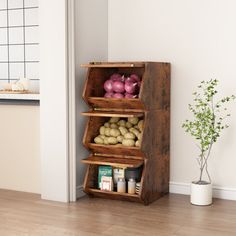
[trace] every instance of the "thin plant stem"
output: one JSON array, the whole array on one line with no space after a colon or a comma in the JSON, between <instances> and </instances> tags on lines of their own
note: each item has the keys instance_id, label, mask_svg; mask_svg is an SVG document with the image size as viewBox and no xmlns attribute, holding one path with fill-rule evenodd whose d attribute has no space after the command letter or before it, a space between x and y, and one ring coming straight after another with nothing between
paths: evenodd
<instances>
[{"instance_id":1,"label":"thin plant stem","mask_svg":"<svg viewBox=\"0 0 236 236\"><path fill-rule=\"evenodd\" d=\"M210 184L212 182L211 179L210 175L208 171L208 163L206 161L206 165L205 168Z\"/></svg>"}]
</instances>

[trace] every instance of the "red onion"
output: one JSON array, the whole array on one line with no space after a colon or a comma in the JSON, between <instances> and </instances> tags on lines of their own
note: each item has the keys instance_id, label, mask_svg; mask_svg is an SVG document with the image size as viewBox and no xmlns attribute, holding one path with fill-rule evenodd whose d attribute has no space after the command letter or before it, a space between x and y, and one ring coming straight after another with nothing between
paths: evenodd
<instances>
[{"instance_id":1,"label":"red onion","mask_svg":"<svg viewBox=\"0 0 236 236\"><path fill-rule=\"evenodd\" d=\"M139 76L135 74L133 74L129 76L131 77L130 78L135 80L135 81L139 82L140 80Z\"/></svg>"},{"instance_id":2,"label":"red onion","mask_svg":"<svg viewBox=\"0 0 236 236\"><path fill-rule=\"evenodd\" d=\"M120 93L114 93L113 96L113 98L124 98L124 95Z\"/></svg>"},{"instance_id":3,"label":"red onion","mask_svg":"<svg viewBox=\"0 0 236 236\"><path fill-rule=\"evenodd\" d=\"M106 82L105 80L104 87L105 91L108 92L113 92L113 81L111 80L107 80Z\"/></svg>"},{"instance_id":4,"label":"red onion","mask_svg":"<svg viewBox=\"0 0 236 236\"><path fill-rule=\"evenodd\" d=\"M108 92L106 93L105 93L104 97L107 98L112 98L114 94L113 92Z\"/></svg>"},{"instance_id":5,"label":"red onion","mask_svg":"<svg viewBox=\"0 0 236 236\"><path fill-rule=\"evenodd\" d=\"M138 96L139 95L128 94L130 93L125 93L125 98L137 98Z\"/></svg>"},{"instance_id":6,"label":"red onion","mask_svg":"<svg viewBox=\"0 0 236 236\"><path fill-rule=\"evenodd\" d=\"M120 74L116 73L115 73L110 76L110 80L115 81L119 81L123 78L122 77Z\"/></svg>"},{"instance_id":7,"label":"red onion","mask_svg":"<svg viewBox=\"0 0 236 236\"><path fill-rule=\"evenodd\" d=\"M132 82L133 83L137 82L134 78L128 77L125 79L125 82Z\"/></svg>"},{"instance_id":8,"label":"red onion","mask_svg":"<svg viewBox=\"0 0 236 236\"><path fill-rule=\"evenodd\" d=\"M136 81L135 83L130 81L126 81L125 84L125 91L130 94L135 94L133 93L137 92L137 87L138 85Z\"/></svg>"},{"instance_id":9,"label":"red onion","mask_svg":"<svg viewBox=\"0 0 236 236\"><path fill-rule=\"evenodd\" d=\"M124 84L123 82L119 81L114 81L112 85L113 91L119 93L123 93L125 91Z\"/></svg>"}]
</instances>

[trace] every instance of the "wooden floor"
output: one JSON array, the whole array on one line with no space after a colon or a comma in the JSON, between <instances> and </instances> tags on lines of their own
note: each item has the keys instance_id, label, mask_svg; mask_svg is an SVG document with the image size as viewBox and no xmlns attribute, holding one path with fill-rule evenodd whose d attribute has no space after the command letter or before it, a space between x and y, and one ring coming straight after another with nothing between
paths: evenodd
<instances>
[{"instance_id":1,"label":"wooden floor","mask_svg":"<svg viewBox=\"0 0 236 236\"><path fill-rule=\"evenodd\" d=\"M197 207L189 204L188 196L170 194L148 206L144 206L140 204L100 199L95 198L91 199L87 197L80 199L77 203L69 204L65 204L40 200L40 196L36 195L10 191L0 190L0 236L73 236L93 236L97 235L116 236L129 236L127 235L144 236L173 236L171 235L180 236L236 236L236 202L221 200L215 200L213 205L208 207Z\"/></svg>"}]
</instances>

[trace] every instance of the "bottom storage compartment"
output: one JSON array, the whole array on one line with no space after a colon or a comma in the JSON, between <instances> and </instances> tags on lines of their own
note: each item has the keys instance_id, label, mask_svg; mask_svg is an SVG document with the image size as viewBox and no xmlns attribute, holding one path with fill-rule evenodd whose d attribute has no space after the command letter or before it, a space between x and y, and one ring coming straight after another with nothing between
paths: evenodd
<instances>
[{"instance_id":1,"label":"bottom storage compartment","mask_svg":"<svg viewBox=\"0 0 236 236\"><path fill-rule=\"evenodd\" d=\"M91 195L100 196L110 198L123 200L140 201L141 186L143 171L143 165L137 168L122 168L114 166L107 165L103 165L89 164L88 167L86 176L84 184L84 191Z\"/></svg>"}]
</instances>

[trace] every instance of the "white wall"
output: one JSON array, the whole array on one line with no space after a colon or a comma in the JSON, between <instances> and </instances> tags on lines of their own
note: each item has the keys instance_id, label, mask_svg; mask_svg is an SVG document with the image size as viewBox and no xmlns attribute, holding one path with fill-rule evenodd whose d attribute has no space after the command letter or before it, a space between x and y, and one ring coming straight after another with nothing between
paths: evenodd
<instances>
[{"instance_id":1,"label":"white wall","mask_svg":"<svg viewBox=\"0 0 236 236\"><path fill-rule=\"evenodd\" d=\"M41 150L42 172L42 198L50 200L65 201L69 201L68 190L73 184L69 185L69 179L73 174L68 174L69 155L69 151L74 150L73 145L69 146L69 138L68 134L69 130L68 117L68 103L73 95L68 93L68 86L72 85L74 81L69 81L68 75L72 73L73 66L67 64L71 59L70 50L72 46L68 47L68 40L73 41L68 35L69 29L67 25L67 20L71 21L71 15L67 15L68 4L72 4L74 0L53 0L51 1L41 0L39 5L40 31L40 56L41 60L40 67L40 74L41 84L40 88L41 94ZM81 186L83 181L85 166L80 163L80 159L87 157L87 152L81 143L84 129L85 119L81 117L80 112L88 109L83 102L81 97L85 76L86 69L80 69L80 64L96 60L107 60L108 52L108 28L107 21L108 15L107 6L107 0L104 0L95 2L91 0L75 0L75 48L76 84L75 82L76 98L77 126L76 131L77 139L75 144L77 149L77 180L78 192L78 197L82 192ZM73 191L70 190L71 195L73 195ZM70 200L75 197L70 196Z\"/></svg>"},{"instance_id":2,"label":"white wall","mask_svg":"<svg viewBox=\"0 0 236 236\"><path fill-rule=\"evenodd\" d=\"M39 5L40 31L40 83L41 99L40 114L41 136L41 160L42 172L41 170L42 198L44 199L61 201L65 202L68 201L68 134L67 105L67 21L66 0L41 0Z\"/></svg>"},{"instance_id":3,"label":"white wall","mask_svg":"<svg viewBox=\"0 0 236 236\"><path fill-rule=\"evenodd\" d=\"M181 127L183 120L190 116L186 105L191 101L191 93L198 83L202 80L207 80L211 78L216 78L220 80L220 89L223 95L236 94L236 62L235 58L236 52L236 27L235 29L236 16L235 12L236 6L236 1L232 0L152 0L111 0L109 3L109 60L114 61L139 60L166 61L172 63L172 79L171 120L171 181L179 183L188 183L199 176L195 158L198 154L190 136L185 135ZM230 187L236 191L236 171L235 173L236 160L235 156L236 150L236 110L234 104L231 108L233 118L231 121L231 126L222 136L218 143L214 147L210 162L210 169L214 184L225 188Z\"/></svg>"},{"instance_id":4,"label":"white wall","mask_svg":"<svg viewBox=\"0 0 236 236\"><path fill-rule=\"evenodd\" d=\"M84 102L82 98L82 92L86 75L87 70L79 66L84 63L88 63L91 61L107 61L108 53L108 5L107 0L101 0L97 1L91 0L76 0L75 3L75 49L76 83L76 90L77 134L77 189L82 190L81 186L83 183L84 173L86 166L79 161L88 156L88 151L83 147L82 143L82 139L84 131L86 118L81 116L81 112L90 109ZM78 191L78 198L80 195L82 191Z\"/></svg>"},{"instance_id":5,"label":"white wall","mask_svg":"<svg viewBox=\"0 0 236 236\"><path fill-rule=\"evenodd\" d=\"M39 106L9 105L0 105L0 147L1 152L0 157L0 189L5 189L28 192L41 193L40 170L39 124Z\"/></svg>"}]
</instances>

